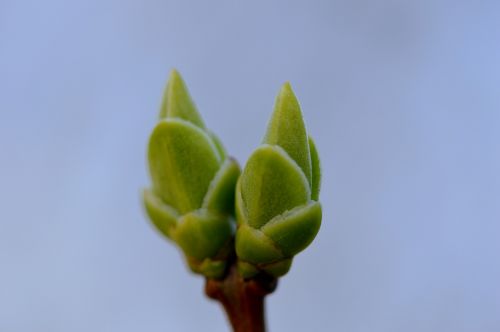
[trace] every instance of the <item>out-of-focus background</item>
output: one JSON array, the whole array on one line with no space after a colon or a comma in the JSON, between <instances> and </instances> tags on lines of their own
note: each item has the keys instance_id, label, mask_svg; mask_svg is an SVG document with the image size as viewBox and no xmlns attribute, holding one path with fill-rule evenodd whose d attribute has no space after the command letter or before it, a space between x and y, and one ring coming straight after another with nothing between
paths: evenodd
<instances>
[{"instance_id":1,"label":"out-of-focus background","mask_svg":"<svg viewBox=\"0 0 500 332\"><path fill-rule=\"evenodd\" d=\"M83 331L229 331L220 307L203 297L203 280L188 273L177 250L150 228L141 208L140 189L148 184L145 147L156 117L169 70L179 68L205 120L242 164L260 141L281 83L290 80L301 103L308 128L315 138L322 157L324 222L315 243L297 257L291 270L267 302L269 331L415 332L430 331L500 331L500 3L496 1L254 1L173 1L157 0L27 1L1 0L0 13L0 331L78 332Z\"/></svg>"}]
</instances>

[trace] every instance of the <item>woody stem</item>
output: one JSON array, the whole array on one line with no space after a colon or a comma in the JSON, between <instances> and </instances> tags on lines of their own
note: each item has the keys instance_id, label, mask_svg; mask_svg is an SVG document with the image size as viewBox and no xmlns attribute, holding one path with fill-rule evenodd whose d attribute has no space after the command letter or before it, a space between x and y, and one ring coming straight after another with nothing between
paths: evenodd
<instances>
[{"instance_id":1,"label":"woody stem","mask_svg":"<svg viewBox=\"0 0 500 332\"><path fill-rule=\"evenodd\" d=\"M205 291L206 295L211 298L220 302L224 309L232 326L234 332L266 332L265 315L265 296L271 293L276 289L277 283L277 279L264 275L260 275L254 278L247 280L243 279L237 270L235 262L233 262L230 267L224 279L220 280L210 279L206 279Z\"/></svg>"}]
</instances>

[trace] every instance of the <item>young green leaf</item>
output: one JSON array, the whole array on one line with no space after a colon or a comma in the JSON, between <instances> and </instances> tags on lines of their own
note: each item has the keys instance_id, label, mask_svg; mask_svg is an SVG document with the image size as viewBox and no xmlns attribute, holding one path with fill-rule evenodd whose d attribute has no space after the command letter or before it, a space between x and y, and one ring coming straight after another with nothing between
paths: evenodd
<instances>
[{"instance_id":1,"label":"young green leaf","mask_svg":"<svg viewBox=\"0 0 500 332\"><path fill-rule=\"evenodd\" d=\"M206 210L198 210L187 214L179 219L178 226L175 232L175 239L178 244L183 250L185 254L199 260L215 256L218 252L229 240L232 235L232 228L228 218L222 218L218 215L210 213Z\"/></svg>"},{"instance_id":2,"label":"young green leaf","mask_svg":"<svg viewBox=\"0 0 500 332\"><path fill-rule=\"evenodd\" d=\"M221 162L215 146L209 136L201 129L188 122L178 119L162 120L154 129L150 139L148 152L150 171L155 189L165 201L170 204L183 214L201 207L202 202L210 183L218 170Z\"/></svg>"},{"instance_id":3,"label":"young green leaf","mask_svg":"<svg viewBox=\"0 0 500 332\"><path fill-rule=\"evenodd\" d=\"M319 195L321 186L321 169L319 155L317 150L313 139L309 135L309 142L311 157L312 174L311 191L311 198L316 201L319 199Z\"/></svg>"},{"instance_id":4,"label":"young green leaf","mask_svg":"<svg viewBox=\"0 0 500 332\"><path fill-rule=\"evenodd\" d=\"M222 165L211 182L203 201L202 207L207 209L223 213L234 214L234 200L236 183L240 174L240 168L236 161L232 158L228 158Z\"/></svg>"},{"instance_id":5,"label":"young green leaf","mask_svg":"<svg viewBox=\"0 0 500 332\"><path fill-rule=\"evenodd\" d=\"M307 247L312 241L318 232L321 224L321 206L319 202L313 202L306 205L298 207L274 218L261 228L262 232L272 239L283 252L288 256L293 256Z\"/></svg>"},{"instance_id":6,"label":"young green leaf","mask_svg":"<svg viewBox=\"0 0 500 332\"><path fill-rule=\"evenodd\" d=\"M172 233L176 226L177 220L179 216L178 212L173 208L165 203L152 191L146 188L143 192L143 198L146 211L148 215L152 222L161 233L167 237L171 239Z\"/></svg>"},{"instance_id":7,"label":"young green leaf","mask_svg":"<svg viewBox=\"0 0 500 332\"><path fill-rule=\"evenodd\" d=\"M278 260L284 257L283 253L275 245L271 239L267 237L264 233L247 225L241 225L236 236L236 252L238 256L245 261L253 263L266 263Z\"/></svg>"},{"instance_id":8,"label":"young green leaf","mask_svg":"<svg viewBox=\"0 0 500 332\"><path fill-rule=\"evenodd\" d=\"M307 203L310 197L310 189L309 184L302 171L283 149L277 146L263 145L253 152L246 165L241 178L241 190L242 198L246 208L248 217L248 224L255 228L259 228L274 217L297 206Z\"/></svg>"}]
</instances>

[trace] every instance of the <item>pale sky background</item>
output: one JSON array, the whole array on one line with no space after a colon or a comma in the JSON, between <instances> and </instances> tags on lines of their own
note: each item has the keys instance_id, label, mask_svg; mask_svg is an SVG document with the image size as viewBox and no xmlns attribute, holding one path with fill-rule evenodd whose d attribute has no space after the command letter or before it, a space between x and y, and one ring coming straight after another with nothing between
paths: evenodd
<instances>
[{"instance_id":1,"label":"pale sky background","mask_svg":"<svg viewBox=\"0 0 500 332\"><path fill-rule=\"evenodd\" d=\"M181 71L205 120L242 164L260 141L276 95L283 81L290 80L302 105L306 123L320 150L324 175L321 199L325 210L322 228L314 243L296 259L290 273L280 281L277 292L267 299L269 331L410 332L500 332L500 1L381 0L281 1L192 1L144 0L30 1L0 0L0 332L37 332L228 331L226 320L217 304L204 298L202 278L189 274L177 250L154 232L145 219L139 199L140 189L149 184L145 160L147 138L155 122L168 72L173 66Z\"/></svg>"}]
</instances>

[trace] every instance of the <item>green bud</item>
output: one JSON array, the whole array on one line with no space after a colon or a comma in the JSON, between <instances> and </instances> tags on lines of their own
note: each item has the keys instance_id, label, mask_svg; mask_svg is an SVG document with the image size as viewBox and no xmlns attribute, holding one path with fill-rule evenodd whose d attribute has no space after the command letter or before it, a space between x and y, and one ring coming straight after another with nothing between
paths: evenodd
<instances>
[{"instance_id":1,"label":"green bud","mask_svg":"<svg viewBox=\"0 0 500 332\"><path fill-rule=\"evenodd\" d=\"M174 70L170 75L160 113L160 118L151 135L148 147L149 169L152 181L152 189L144 189L143 196L146 211L152 222L161 233L178 244L184 253L190 268L195 272L214 278L223 274L234 230L232 219L234 212L234 194L236 183L240 173L239 167L235 160L227 157L225 150L217 137L206 129L179 73Z\"/></svg>"},{"instance_id":2,"label":"green bud","mask_svg":"<svg viewBox=\"0 0 500 332\"><path fill-rule=\"evenodd\" d=\"M236 252L239 260L238 267L241 274L248 278L262 271L277 277L287 273L291 265L293 257L308 246L316 236L321 224L321 206L318 201L320 186L320 172L319 157L313 141L307 134L299 104L289 84L285 83L276 100L275 107L262 145L253 152L246 165L236 187L236 214L238 225L236 236Z\"/></svg>"}]
</instances>

